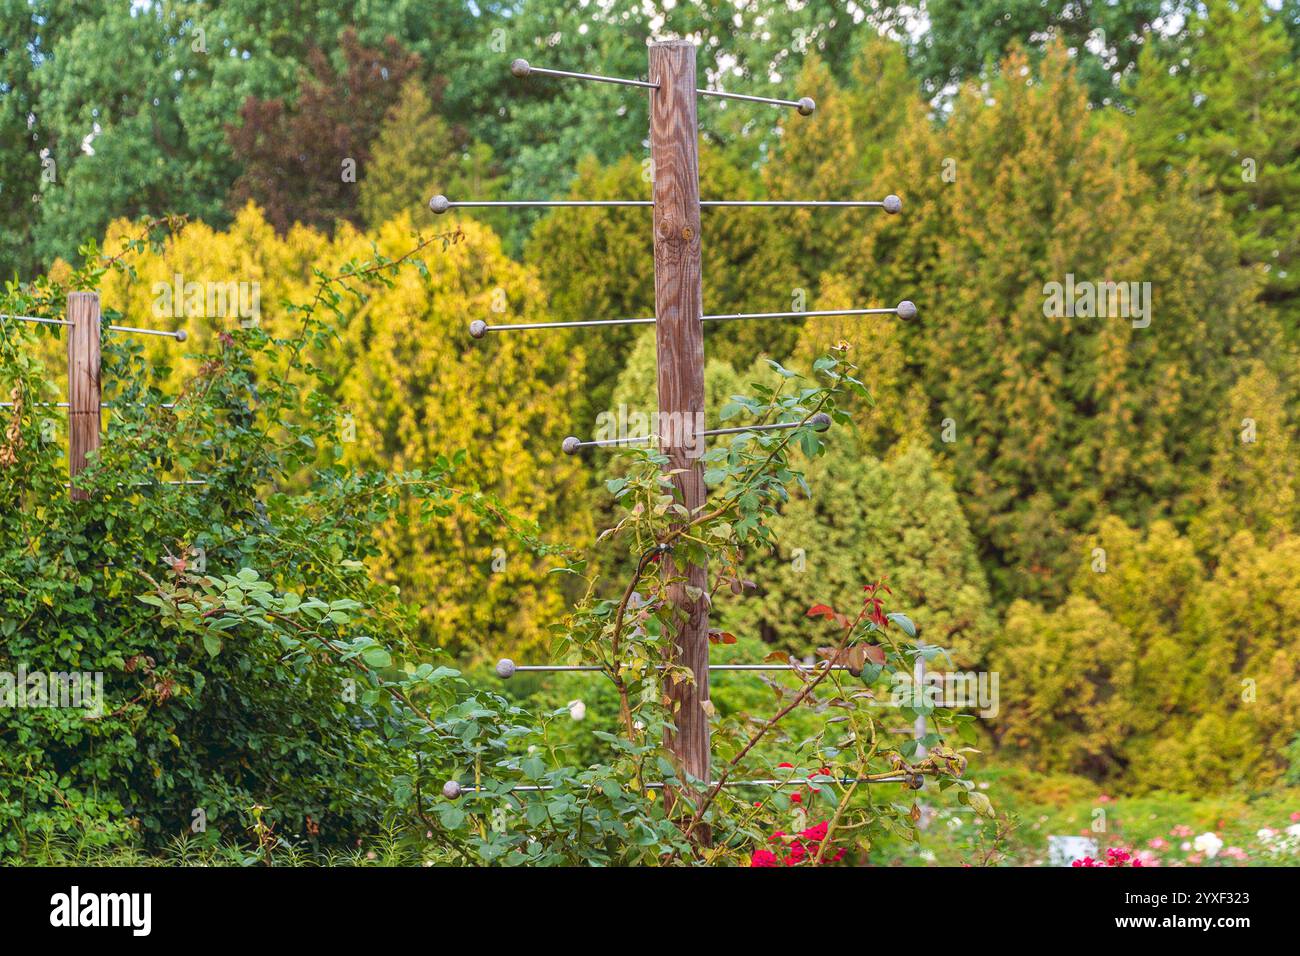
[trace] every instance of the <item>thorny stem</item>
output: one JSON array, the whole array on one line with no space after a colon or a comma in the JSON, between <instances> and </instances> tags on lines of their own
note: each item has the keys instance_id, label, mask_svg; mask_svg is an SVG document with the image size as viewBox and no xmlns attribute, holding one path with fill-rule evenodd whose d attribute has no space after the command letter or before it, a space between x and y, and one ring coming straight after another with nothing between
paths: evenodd
<instances>
[{"instance_id":1,"label":"thorny stem","mask_svg":"<svg viewBox=\"0 0 1300 956\"><path fill-rule=\"evenodd\" d=\"M859 768L854 774L855 779L842 796L831 819L828 824L826 833L819 847L814 863L820 866L827 848L831 845L833 838L859 784L861 778L865 776L870 760L877 752L878 744L874 721L869 718L871 735L870 748L864 753L860 744L855 740L855 748L858 752L859 760Z\"/></svg>"},{"instance_id":2,"label":"thorny stem","mask_svg":"<svg viewBox=\"0 0 1300 956\"><path fill-rule=\"evenodd\" d=\"M620 712L629 740L634 739L635 731L631 710L627 685L620 672L618 658L624 619L629 602L650 561L670 550L667 546L661 544L645 552L640 559L634 573L625 590L616 613L611 644L611 663L608 670L618 692L620 700Z\"/></svg>"},{"instance_id":3,"label":"thorny stem","mask_svg":"<svg viewBox=\"0 0 1300 956\"><path fill-rule=\"evenodd\" d=\"M817 676L803 686L796 696L754 733L745 745L728 764L701 800L690 822L684 831L684 837L688 839L700 824L704 815L723 787L730 775L753 748L786 716L803 702L821 682L833 672L833 664L850 640L855 630L867 613L866 602L855 620L847 627L830 661Z\"/></svg>"}]
</instances>

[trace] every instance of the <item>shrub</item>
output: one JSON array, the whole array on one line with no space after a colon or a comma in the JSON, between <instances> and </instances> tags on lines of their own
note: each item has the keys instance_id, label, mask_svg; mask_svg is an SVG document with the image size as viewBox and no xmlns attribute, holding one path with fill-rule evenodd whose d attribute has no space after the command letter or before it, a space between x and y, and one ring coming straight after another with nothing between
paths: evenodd
<instances>
[{"instance_id":1,"label":"shrub","mask_svg":"<svg viewBox=\"0 0 1300 956\"><path fill-rule=\"evenodd\" d=\"M508 534L526 532L488 497L450 484L458 461L437 457L419 472L365 473L338 465L337 410L305 354L329 339L325 308L298 310L299 334L274 340L258 328L232 328L216 335L172 410L162 409L138 345L106 336L103 377L111 410L105 444L76 482L91 500L70 502L59 450L36 403L54 392L34 355L36 334L11 322L0 323L0 382L16 404L9 414L6 464L0 468L0 670L103 675L100 707L0 708L0 849L20 851L39 833L62 833L90 845L140 840L149 846L179 832L238 837L249 825L319 846L347 844L376 829L393 810L411 809L420 783L403 728L412 708L437 713L453 728L463 719L448 710L473 695L453 668L413 665L401 672L418 704L380 692L380 676L409 656L414 616L391 587L375 583L366 565L380 553L375 531L400 502L417 499L426 520L443 518L455 507L475 512ZM60 308L65 290L48 283L27 290L10 289L4 312ZM449 736L444 726L419 753L422 764L460 762L475 735ZM517 713L498 697L476 705L502 721ZM98 278L90 269L71 278L84 287ZM168 478L202 480L202 485L167 485ZM335 303L326 279L319 302Z\"/></svg>"}]
</instances>

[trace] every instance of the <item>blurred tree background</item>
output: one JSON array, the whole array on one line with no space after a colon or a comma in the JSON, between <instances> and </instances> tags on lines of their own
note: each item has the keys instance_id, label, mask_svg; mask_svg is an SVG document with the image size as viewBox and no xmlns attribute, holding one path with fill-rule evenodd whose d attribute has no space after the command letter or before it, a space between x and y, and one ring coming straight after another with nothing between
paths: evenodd
<instances>
[{"instance_id":1,"label":"blurred tree background","mask_svg":"<svg viewBox=\"0 0 1300 956\"><path fill-rule=\"evenodd\" d=\"M562 436L593 431L602 412L654 408L654 349L635 329L468 340L467 323L644 316L654 308L648 215L641 209L430 215L424 204L435 191L457 198L649 198L646 97L615 86L511 77L513 57L564 70L644 76L647 38L674 33L697 41L702 82L730 91L816 98L811 119L751 104L701 100L703 198L903 198L903 211L706 209L704 303L714 313L918 303L919 317L733 323L708 330L710 412L770 372L766 358L804 372L827 345L848 341L878 401L809 477L818 497L791 501L782 518L782 553L752 555L754 592L719 599L716 614L760 660L767 644L807 653L812 639L790 623L814 600L846 601L862 581L885 578L930 641L948 646L961 666L999 670L1004 703L988 737L1005 758L1135 788L1221 786L1285 776L1300 724L1300 473L1296 465L1300 318L1300 3L1136 1L1071 6L1017 2L895 4L542 0L316 0L288 5L231 0L105 4L65 0L0 0L0 276L18 283L73 260L88 236L114 247L139 217L184 213L192 225L142 262L135 279L108 278L107 305L158 323L156 283L257 281L267 330L292 320L278 304L312 287L315 271L379 248L395 256L433 230L462 230L431 271L346 307L353 321L336 349L318 357L352 411L357 461L408 468L463 448L475 479L561 540L591 536L603 514L602 463L557 455ZM564 608L564 589L526 559L500 554L466 515L440 533L394 518L376 574L419 608L429 640L474 660L537 649ZM1150 283L1149 320L1048 313L1046 285L1079 282ZM170 318L204 341L232 317Z\"/></svg>"}]
</instances>

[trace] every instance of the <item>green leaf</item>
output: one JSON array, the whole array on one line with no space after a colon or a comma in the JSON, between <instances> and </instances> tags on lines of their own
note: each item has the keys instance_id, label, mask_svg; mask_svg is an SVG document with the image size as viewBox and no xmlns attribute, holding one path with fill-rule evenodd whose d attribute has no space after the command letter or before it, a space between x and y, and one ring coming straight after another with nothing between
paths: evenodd
<instances>
[{"instance_id":1,"label":"green leaf","mask_svg":"<svg viewBox=\"0 0 1300 956\"><path fill-rule=\"evenodd\" d=\"M452 805L444 805L439 810L440 823L447 829L454 830L460 827L466 818L466 814L459 807Z\"/></svg>"},{"instance_id":2,"label":"green leaf","mask_svg":"<svg viewBox=\"0 0 1300 956\"><path fill-rule=\"evenodd\" d=\"M896 624L911 638L916 638L917 632L915 624L907 615L900 612L892 612L886 615L888 619Z\"/></svg>"},{"instance_id":3,"label":"green leaf","mask_svg":"<svg viewBox=\"0 0 1300 956\"><path fill-rule=\"evenodd\" d=\"M386 649L379 647L372 647L362 652L362 658L366 665L373 668L381 669L390 667L392 664L392 656Z\"/></svg>"},{"instance_id":4,"label":"green leaf","mask_svg":"<svg viewBox=\"0 0 1300 956\"><path fill-rule=\"evenodd\" d=\"M979 791L971 790L968 795L968 802L978 815L992 819L995 815L994 809L989 798Z\"/></svg>"}]
</instances>

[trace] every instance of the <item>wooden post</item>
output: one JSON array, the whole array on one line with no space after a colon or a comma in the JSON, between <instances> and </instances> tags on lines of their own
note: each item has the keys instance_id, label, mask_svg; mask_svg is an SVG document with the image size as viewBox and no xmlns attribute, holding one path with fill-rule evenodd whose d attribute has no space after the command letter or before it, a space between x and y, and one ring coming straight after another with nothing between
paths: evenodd
<instances>
[{"instance_id":1,"label":"wooden post","mask_svg":"<svg viewBox=\"0 0 1300 956\"><path fill-rule=\"evenodd\" d=\"M654 244L659 436L671 470L683 469L672 478L683 504L693 514L706 503L702 464L704 419L704 402L700 219L696 95L696 49L690 41L676 40L652 44L649 49L649 78L659 86L651 95L650 133L654 204ZM694 681L667 685L676 733L667 733L665 742L684 772L706 783L710 781L709 717L704 705L709 699L708 587L706 567L664 560L664 574L686 579L670 588L669 599L686 614L671 649L672 661L692 670ZM698 589L694 598L687 589Z\"/></svg>"},{"instance_id":2,"label":"wooden post","mask_svg":"<svg viewBox=\"0 0 1300 956\"><path fill-rule=\"evenodd\" d=\"M71 325L68 330L68 364L69 473L72 481L86 468L87 454L100 448L101 406L101 327L101 313L98 293L75 292L68 295L67 315ZM71 491L72 500L88 500L89 494L74 487Z\"/></svg>"}]
</instances>

